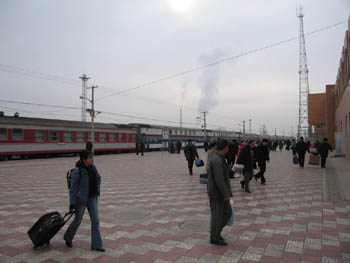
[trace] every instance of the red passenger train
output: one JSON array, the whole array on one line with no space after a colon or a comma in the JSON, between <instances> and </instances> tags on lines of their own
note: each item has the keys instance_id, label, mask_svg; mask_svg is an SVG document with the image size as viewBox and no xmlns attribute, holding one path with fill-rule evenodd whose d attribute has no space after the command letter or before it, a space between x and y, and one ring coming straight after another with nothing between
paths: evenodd
<instances>
[{"instance_id":1,"label":"red passenger train","mask_svg":"<svg viewBox=\"0 0 350 263\"><path fill-rule=\"evenodd\" d=\"M54 155L71 154L76 154L85 149L87 141L91 140L90 123L86 122L35 118L20 117L0 116L0 160L10 159L15 156L21 156L22 158ZM103 153L135 150L136 136L136 128L130 127L126 125L114 124L94 123L95 138L94 149L96 153Z\"/></svg>"}]
</instances>

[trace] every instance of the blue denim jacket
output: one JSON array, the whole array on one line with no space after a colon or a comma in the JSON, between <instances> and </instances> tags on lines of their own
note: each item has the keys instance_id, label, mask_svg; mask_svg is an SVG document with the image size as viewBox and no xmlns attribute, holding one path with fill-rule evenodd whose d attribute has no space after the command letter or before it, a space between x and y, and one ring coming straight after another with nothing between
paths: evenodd
<instances>
[{"instance_id":1,"label":"blue denim jacket","mask_svg":"<svg viewBox=\"0 0 350 263\"><path fill-rule=\"evenodd\" d=\"M87 203L89 196L89 178L87 170L83 168L80 168L80 173L78 168L79 167L75 168L72 174L71 181L71 187L69 192L70 196L70 205L83 204L87 204ZM92 170L93 169L96 175L97 185L97 194L100 195L100 193L101 177L96 168L93 164L92 166Z\"/></svg>"}]
</instances>

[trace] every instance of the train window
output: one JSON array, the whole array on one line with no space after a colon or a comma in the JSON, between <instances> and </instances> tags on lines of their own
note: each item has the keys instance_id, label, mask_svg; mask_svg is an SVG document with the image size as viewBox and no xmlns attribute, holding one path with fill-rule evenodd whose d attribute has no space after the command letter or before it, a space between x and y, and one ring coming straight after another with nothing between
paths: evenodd
<instances>
[{"instance_id":1,"label":"train window","mask_svg":"<svg viewBox=\"0 0 350 263\"><path fill-rule=\"evenodd\" d=\"M187 135L187 131L184 131L184 135Z\"/></svg>"},{"instance_id":2,"label":"train window","mask_svg":"<svg viewBox=\"0 0 350 263\"><path fill-rule=\"evenodd\" d=\"M78 132L77 135L77 142L84 142L85 140L85 136L83 135L86 135L82 132Z\"/></svg>"},{"instance_id":3,"label":"train window","mask_svg":"<svg viewBox=\"0 0 350 263\"><path fill-rule=\"evenodd\" d=\"M135 134L132 134L132 141L135 141Z\"/></svg>"},{"instance_id":4,"label":"train window","mask_svg":"<svg viewBox=\"0 0 350 263\"><path fill-rule=\"evenodd\" d=\"M120 142L124 141L123 140L122 134L118 134L118 138L119 136L118 141Z\"/></svg>"},{"instance_id":5,"label":"train window","mask_svg":"<svg viewBox=\"0 0 350 263\"><path fill-rule=\"evenodd\" d=\"M63 134L63 138L64 142L72 142L73 140L73 133L71 132L64 132Z\"/></svg>"},{"instance_id":6,"label":"train window","mask_svg":"<svg viewBox=\"0 0 350 263\"><path fill-rule=\"evenodd\" d=\"M99 140L101 142L106 142L106 133L100 133Z\"/></svg>"},{"instance_id":7,"label":"train window","mask_svg":"<svg viewBox=\"0 0 350 263\"><path fill-rule=\"evenodd\" d=\"M114 133L110 133L109 136L109 141L111 142L115 142L115 134Z\"/></svg>"},{"instance_id":8,"label":"train window","mask_svg":"<svg viewBox=\"0 0 350 263\"><path fill-rule=\"evenodd\" d=\"M7 129L5 128L0 128L0 140L8 140L8 136Z\"/></svg>"},{"instance_id":9,"label":"train window","mask_svg":"<svg viewBox=\"0 0 350 263\"><path fill-rule=\"evenodd\" d=\"M35 142L44 142L44 132L42 131L35 131Z\"/></svg>"},{"instance_id":10,"label":"train window","mask_svg":"<svg viewBox=\"0 0 350 263\"><path fill-rule=\"evenodd\" d=\"M57 142L59 138L58 136L58 132L54 132L52 131L50 132L49 133L49 141L53 142Z\"/></svg>"},{"instance_id":11,"label":"train window","mask_svg":"<svg viewBox=\"0 0 350 263\"><path fill-rule=\"evenodd\" d=\"M21 129L15 128L17 129L13 129L13 135L12 133L13 140L23 140L23 129Z\"/></svg>"}]
</instances>

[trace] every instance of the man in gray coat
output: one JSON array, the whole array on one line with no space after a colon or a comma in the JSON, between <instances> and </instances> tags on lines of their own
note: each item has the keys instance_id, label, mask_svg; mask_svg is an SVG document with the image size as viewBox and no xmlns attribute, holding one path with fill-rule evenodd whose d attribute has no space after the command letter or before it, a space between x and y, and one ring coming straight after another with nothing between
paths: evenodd
<instances>
[{"instance_id":1,"label":"man in gray coat","mask_svg":"<svg viewBox=\"0 0 350 263\"><path fill-rule=\"evenodd\" d=\"M232 209L230 203L230 199L232 195L229 176L229 168L225 160L225 155L228 150L228 142L225 140L218 140L215 150L210 157L208 173L208 193L210 205L211 214L210 233L210 243L223 246L227 244L221 236L221 232L223 228L227 225L232 214Z\"/></svg>"}]
</instances>

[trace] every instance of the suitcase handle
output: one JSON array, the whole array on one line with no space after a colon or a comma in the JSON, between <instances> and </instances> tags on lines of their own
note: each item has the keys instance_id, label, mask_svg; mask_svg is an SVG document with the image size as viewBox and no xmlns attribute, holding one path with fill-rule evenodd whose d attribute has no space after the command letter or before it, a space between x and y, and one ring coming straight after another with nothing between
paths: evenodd
<instances>
[{"instance_id":1,"label":"suitcase handle","mask_svg":"<svg viewBox=\"0 0 350 263\"><path fill-rule=\"evenodd\" d=\"M69 212L65 214L63 218L64 220L64 223L68 222L72 216L73 216L74 212ZM70 215L66 220L65 219L68 215Z\"/></svg>"}]
</instances>

